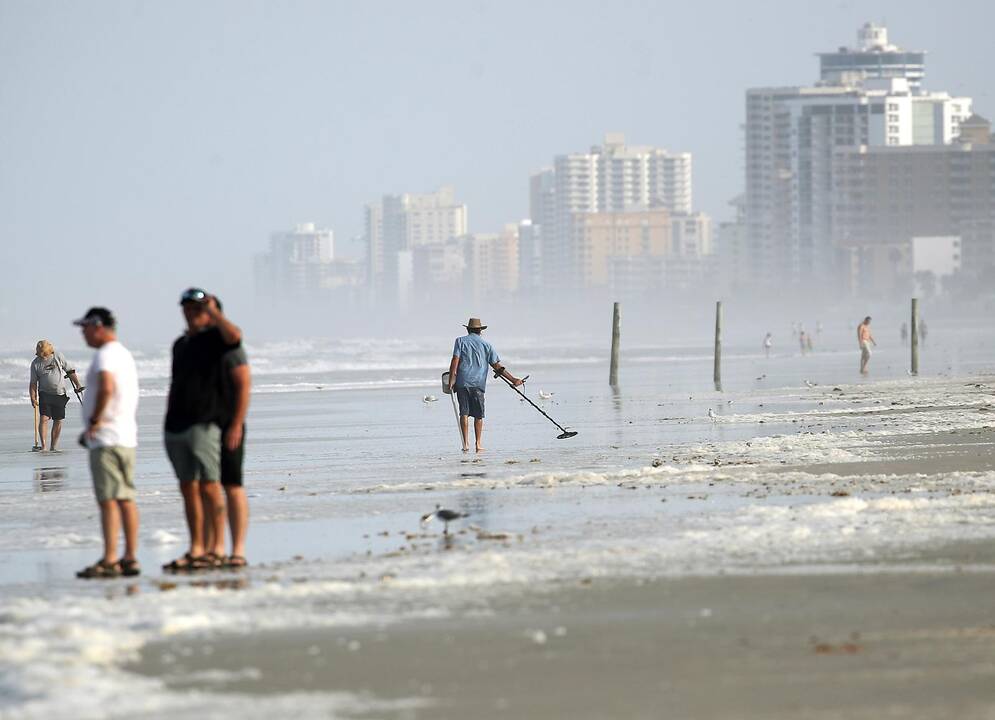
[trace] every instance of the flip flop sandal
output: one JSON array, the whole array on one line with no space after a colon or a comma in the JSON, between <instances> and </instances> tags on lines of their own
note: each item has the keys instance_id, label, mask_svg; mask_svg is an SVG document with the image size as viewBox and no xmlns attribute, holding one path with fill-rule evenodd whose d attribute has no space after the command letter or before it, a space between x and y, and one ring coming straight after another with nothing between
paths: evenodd
<instances>
[{"instance_id":1,"label":"flip flop sandal","mask_svg":"<svg viewBox=\"0 0 995 720\"><path fill-rule=\"evenodd\" d=\"M228 569L241 569L247 567L248 563L245 557L240 555L232 555L225 558L224 567Z\"/></svg>"},{"instance_id":2,"label":"flip flop sandal","mask_svg":"<svg viewBox=\"0 0 995 720\"><path fill-rule=\"evenodd\" d=\"M76 577L84 579L103 579L116 578L122 576L122 568L120 562L108 563L101 559L92 565L76 573Z\"/></svg>"},{"instance_id":3,"label":"flip flop sandal","mask_svg":"<svg viewBox=\"0 0 995 720\"><path fill-rule=\"evenodd\" d=\"M140 576L141 570L137 560L125 560L123 559L118 562L121 568L121 575L128 577Z\"/></svg>"}]
</instances>

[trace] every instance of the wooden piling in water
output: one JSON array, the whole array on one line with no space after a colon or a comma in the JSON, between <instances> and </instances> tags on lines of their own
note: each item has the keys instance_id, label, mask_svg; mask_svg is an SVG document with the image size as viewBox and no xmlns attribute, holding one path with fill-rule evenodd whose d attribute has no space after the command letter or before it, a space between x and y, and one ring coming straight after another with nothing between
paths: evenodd
<instances>
[{"instance_id":1,"label":"wooden piling in water","mask_svg":"<svg viewBox=\"0 0 995 720\"><path fill-rule=\"evenodd\" d=\"M715 330L713 378L716 391L722 391L721 380L721 345L722 323L722 302L717 300L716 305Z\"/></svg>"},{"instance_id":2,"label":"wooden piling in water","mask_svg":"<svg viewBox=\"0 0 995 720\"><path fill-rule=\"evenodd\" d=\"M910 341L911 353L911 365L910 370L912 375L918 375L919 369L919 329L918 298L911 298L911 305Z\"/></svg>"},{"instance_id":3,"label":"wooden piling in water","mask_svg":"<svg viewBox=\"0 0 995 720\"><path fill-rule=\"evenodd\" d=\"M620 304L614 301L613 308L612 334L610 373L609 383L613 387L618 385L619 346L620 344Z\"/></svg>"}]
</instances>

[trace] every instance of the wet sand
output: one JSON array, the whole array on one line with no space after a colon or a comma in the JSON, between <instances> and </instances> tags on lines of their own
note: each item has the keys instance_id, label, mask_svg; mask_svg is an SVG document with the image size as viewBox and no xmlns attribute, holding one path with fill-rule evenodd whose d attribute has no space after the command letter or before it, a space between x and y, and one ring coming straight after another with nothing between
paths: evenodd
<instances>
[{"instance_id":1,"label":"wet sand","mask_svg":"<svg viewBox=\"0 0 995 720\"><path fill-rule=\"evenodd\" d=\"M187 637L149 644L128 670L164 680L174 690L199 687L214 692L270 696L301 692L348 692L379 700L420 699L425 704L349 716L420 719L585 718L826 719L992 719L995 709L995 544L986 541L949 543L878 556L873 562L776 568L707 577L668 578L665 566L657 578L581 577L569 582L487 588L479 603L454 602L448 616L372 627L260 632L245 636ZM833 486L860 491L865 477L914 475L921 478L956 471L995 470L995 429L985 427L879 438L876 456L863 462L788 466L780 470L835 476ZM938 481L935 492L958 492Z\"/></svg>"},{"instance_id":2,"label":"wet sand","mask_svg":"<svg viewBox=\"0 0 995 720\"><path fill-rule=\"evenodd\" d=\"M995 576L990 565L950 567L949 559L988 564L994 559L991 547L957 546L940 552L948 568L911 572L870 566L865 573L723 577L643 581L588 581L506 596L486 615L463 614L456 617L368 629L271 633L199 641L191 638L149 645L130 669L146 675L174 677L175 689L197 687L197 674L207 670L242 672L241 678L210 690L260 695L337 690L364 693L383 699L420 697L429 702L424 707L355 717L459 718L785 718L995 718ZM202 643L214 648L209 657L202 654Z\"/></svg>"}]
</instances>

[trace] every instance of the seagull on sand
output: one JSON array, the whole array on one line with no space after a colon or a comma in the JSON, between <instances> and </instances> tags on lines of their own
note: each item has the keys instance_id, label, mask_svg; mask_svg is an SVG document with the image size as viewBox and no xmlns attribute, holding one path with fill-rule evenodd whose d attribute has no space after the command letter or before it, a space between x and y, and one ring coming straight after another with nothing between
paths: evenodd
<instances>
[{"instance_id":1,"label":"seagull on sand","mask_svg":"<svg viewBox=\"0 0 995 720\"><path fill-rule=\"evenodd\" d=\"M709 417L711 421L715 422L717 418L717 416L713 409L709 408L708 411L708 417Z\"/></svg>"},{"instance_id":2,"label":"seagull on sand","mask_svg":"<svg viewBox=\"0 0 995 720\"><path fill-rule=\"evenodd\" d=\"M422 398L424 403L427 403L436 402L438 398L433 395L427 395Z\"/></svg>"},{"instance_id":3,"label":"seagull on sand","mask_svg":"<svg viewBox=\"0 0 995 720\"><path fill-rule=\"evenodd\" d=\"M426 525L433 520L438 520L444 523L444 535L448 535L448 523L455 520L469 516L469 514L456 511L444 508L437 504L435 510L426 514L421 517L421 524Z\"/></svg>"},{"instance_id":4,"label":"seagull on sand","mask_svg":"<svg viewBox=\"0 0 995 720\"><path fill-rule=\"evenodd\" d=\"M545 392L540 388L538 393L540 398L544 400L548 400L552 398L554 394L553 392Z\"/></svg>"}]
</instances>

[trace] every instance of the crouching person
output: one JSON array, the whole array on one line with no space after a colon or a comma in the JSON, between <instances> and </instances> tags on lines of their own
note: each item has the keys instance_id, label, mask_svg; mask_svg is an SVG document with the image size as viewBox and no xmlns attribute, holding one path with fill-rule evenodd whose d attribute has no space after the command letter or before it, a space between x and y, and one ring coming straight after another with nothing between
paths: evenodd
<instances>
[{"instance_id":1,"label":"crouching person","mask_svg":"<svg viewBox=\"0 0 995 720\"><path fill-rule=\"evenodd\" d=\"M89 461L96 497L100 510L104 549L102 559L77 573L79 578L107 578L139 575L140 569L136 557L139 517L135 501L134 469L137 440L137 423L138 385L136 367L131 353L116 339L116 320L107 308L94 307L73 324L80 326L86 343L97 350L87 372L86 385L90 390L83 397L83 421L86 428L80 438L82 444L89 448ZM118 537L123 524L125 546L124 555L118 558Z\"/></svg>"}]
</instances>

